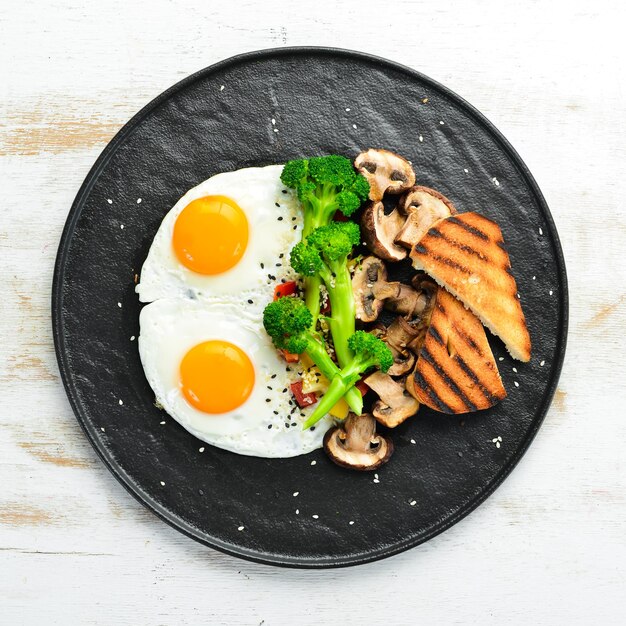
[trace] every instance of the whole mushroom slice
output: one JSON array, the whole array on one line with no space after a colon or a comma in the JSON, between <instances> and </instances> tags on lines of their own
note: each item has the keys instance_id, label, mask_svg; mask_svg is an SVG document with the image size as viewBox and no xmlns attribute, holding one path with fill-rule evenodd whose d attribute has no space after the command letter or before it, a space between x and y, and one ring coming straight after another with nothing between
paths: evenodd
<instances>
[{"instance_id":1,"label":"whole mushroom slice","mask_svg":"<svg viewBox=\"0 0 626 626\"><path fill-rule=\"evenodd\" d=\"M387 282L387 270L383 261L375 256L370 256L365 258L355 272L352 279L352 287L355 303L356 318L365 322L372 322L376 320L383 307L384 301L389 298L396 297L400 294L402 285L397 282Z\"/></svg>"},{"instance_id":2,"label":"whole mushroom slice","mask_svg":"<svg viewBox=\"0 0 626 626\"><path fill-rule=\"evenodd\" d=\"M395 243L396 236L405 223L406 217L400 214L397 209L386 215L383 202L372 202L367 204L361 219L361 230L364 242L372 253L385 260L397 262L407 257L407 250Z\"/></svg>"},{"instance_id":3,"label":"whole mushroom slice","mask_svg":"<svg viewBox=\"0 0 626 626\"><path fill-rule=\"evenodd\" d=\"M354 164L357 170L368 180L370 187L369 198L375 202L381 200L386 192L393 194L401 193L415 184L415 174L411 165L407 160L396 154L387 150L370 148L356 157Z\"/></svg>"},{"instance_id":4,"label":"whole mushroom slice","mask_svg":"<svg viewBox=\"0 0 626 626\"><path fill-rule=\"evenodd\" d=\"M363 380L380 398L373 406L372 411L375 418L382 424L390 428L396 427L417 412L419 408L419 402L407 392L404 381L396 381L387 374L377 371Z\"/></svg>"},{"instance_id":5,"label":"whole mushroom slice","mask_svg":"<svg viewBox=\"0 0 626 626\"><path fill-rule=\"evenodd\" d=\"M456 209L450 200L434 189L422 186L414 186L405 193L400 200L398 206L398 211L406 217L403 226L397 231L395 242L407 248L412 249L429 229L438 221L456 213Z\"/></svg>"},{"instance_id":6,"label":"whole mushroom slice","mask_svg":"<svg viewBox=\"0 0 626 626\"><path fill-rule=\"evenodd\" d=\"M393 452L393 442L388 438L376 433L376 421L371 414L363 414L358 416L351 412L343 423L327 431L323 443L324 449L331 460L339 466L361 471L368 471L376 469L388 461Z\"/></svg>"}]
</instances>

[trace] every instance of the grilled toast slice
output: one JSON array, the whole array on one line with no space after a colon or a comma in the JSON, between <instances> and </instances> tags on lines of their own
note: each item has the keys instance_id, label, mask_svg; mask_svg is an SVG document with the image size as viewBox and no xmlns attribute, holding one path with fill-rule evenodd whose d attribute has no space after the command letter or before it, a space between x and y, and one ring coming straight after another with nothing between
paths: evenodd
<instances>
[{"instance_id":1,"label":"grilled toast slice","mask_svg":"<svg viewBox=\"0 0 626 626\"><path fill-rule=\"evenodd\" d=\"M507 396L482 325L475 315L468 310L455 297L439 287L429 327L414 370L406 380L406 388L420 403L440 412L456 414L488 409Z\"/></svg>"},{"instance_id":2,"label":"grilled toast slice","mask_svg":"<svg viewBox=\"0 0 626 626\"><path fill-rule=\"evenodd\" d=\"M434 224L413 248L410 254L414 267L427 273L471 310L493 333L502 339L513 358L526 362L530 360L531 342L524 315L517 296L517 288L500 228L496 223L474 212L468 212L450 216Z\"/></svg>"}]
</instances>

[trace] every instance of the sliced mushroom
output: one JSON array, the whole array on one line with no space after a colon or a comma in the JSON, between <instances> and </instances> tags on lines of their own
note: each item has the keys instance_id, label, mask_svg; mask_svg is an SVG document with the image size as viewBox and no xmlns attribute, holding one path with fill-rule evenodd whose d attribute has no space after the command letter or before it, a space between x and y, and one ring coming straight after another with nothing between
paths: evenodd
<instances>
[{"instance_id":1,"label":"sliced mushroom","mask_svg":"<svg viewBox=\"0 0 626 626\"><path fill-rule=\"evenodd\" d=\"M410 188L415 182L415 174L409 162L395 153L382 149L370 149L356 156L354 164L357 170L366 177L370 185L370 199L374 201L380 201L386 192L393 194L398 194Z\"/></svg>"},{"instance_id":2,"label":"sliced mushroom","mask_svg":"<svg viewBox=\"0 0 626 626\"><path fill-rule=\"evenodd\" d=\"M397 231L395 242L407 248L412 249L429 229L439 220L456 213L456 209L450 200L435 190L424 186L414 186L403 195L398 205L398 210L406 217L403 226Z\"/></svg>"},{"instance_id":3,"label":"sliced mushroom","mask_svg":"<svg viewBox=\"0 0 626 626\"><path fill-rule=\"evenodd\" d=\"M383 306L385 299L394 298L399 295L402 285L397 282L387 282L387 272L384 262L373 255L365 258L355 272L352 281L352 286L356 310L356 318L365 322L371 322L376 320Z\"/></svg>"},{"instance_id":4,"label":"sliced mushroom","mask_svg":"<svg viewBox=\"0 0 626 626\"><path fill-rule=\"evenodd\" d=\"M339 466L362 471L374 470L388 461L393 451L393 442L388 438L376 433L376 421L371 414L363 414L359 416L351 413L340 425L328 430L324 438L324 449L331 460Z\"/></svg>"},{"instance_id":5,"label":"sliced mushroom","mask_svg":"<svg viewBox=\"0 0 626 626\"><path fill-rule=\"evenodd\" d=\"M389 214L385 215L384 207L382 202L368 203L365 209L361 220L363 239L369 250L381 258L390 261L399 261L407 257L407 252L404 248L394 243L395 238L405 222L406 218L395 209Z\"/></svg>"},{"instance_id":6,"label":"sliced mushroom","mask_svg":"<svg viewBox=\"0 0 626 626\"><path fill-rule=\"evenodd\" d=\"M372 412L375 418L382 424L390 428L395 427L416 413L419 408L419 402L406 391L404 381L395 381L387 374L377 371L363 380L380 398L373 406Z\"/></svg>"},{"instance_id":7,"label":"sliced mushroom","mask_svg":"<svg viewBox=\"0 0 626 626\"><path fill-rule=\"evenodd\" d=\"M391 376L401 376L409 372L413 367L415 360L415 355L411 350L407 348L407 342L403 333L399 333L395 321L387 328L381 322L368 332L370 332L385 342L391 351L394 358L394 362L387 373ZM402 318L397 318L409 327L411 326Z\"/></svg>"},{"instance_id":8,"label":"sliced mushroom","mask_svg":"<svg viewBox=\"0 0 626 626\"><path fill-rule=\"evenodd\" d=\"M421 315L428 303L429 299L428 295L412 288L408 285L402 284L397 295L388 298L385 303L385 308L393 312L403 315L407 320Z\"/></svg>"}]
</instances>

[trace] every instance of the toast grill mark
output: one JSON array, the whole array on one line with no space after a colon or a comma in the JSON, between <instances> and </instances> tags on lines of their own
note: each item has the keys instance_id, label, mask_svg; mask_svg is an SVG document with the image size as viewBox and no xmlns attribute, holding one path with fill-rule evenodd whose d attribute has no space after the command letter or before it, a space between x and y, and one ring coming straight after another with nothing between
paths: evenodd
<instances>
[{"instance_id":1,"label":"toast grill mark","mask_svg":"<svg viewBox=\"0 0 626 626\"><path fill-rule=\"evenodd\" d=\"M477 375L466 363L461 356L457 355L457 360L458 364L461 368L466 374L477 386L480 390L487 401L492 405L499 401L501 398L491 393L488 388L484 385Z\"/></svg>"},{"instance_id":2,"label":"toast grill mark","mask_svg":"<svg viewBox=\"0 0 626 626\"><path fill-rule=\"evenodd\" d=\"M453 413L452 408L445 403L437 394L430 384L426 380L420 371L416 370L414 374L415 382L428 396L432 402L432 403L436 405L439 411L446 413Z\"/></svg>"},{"instance_id":3,"label":"toast grill mark","mask_svg":"<svg viewBox=\"0 0 626 626\"><path fill-rule=\"evenodd\" d=\"M465 230L474 235L485 241L490 241L489 235L484 232L478 228L467 224L464 220L460 219L456 216L452 216L446 219L450 223L456 224Z\"/></svg>"},{"instance_id":4,"label":"toast grill mark","mask_svg":"<svg viewBox=\"0 0 626 626\"><path fill-rule=\"evenodd\" d=\"M426 346L420 353L420 358L424 358L427 363L429 363L448 388L463 404L467 408L471 411L475 411L479 409L457 385L452 379L445 369L441 366L430 352ZM456 361L456 356L452 361Z\"/></svg>"}]
</instances>

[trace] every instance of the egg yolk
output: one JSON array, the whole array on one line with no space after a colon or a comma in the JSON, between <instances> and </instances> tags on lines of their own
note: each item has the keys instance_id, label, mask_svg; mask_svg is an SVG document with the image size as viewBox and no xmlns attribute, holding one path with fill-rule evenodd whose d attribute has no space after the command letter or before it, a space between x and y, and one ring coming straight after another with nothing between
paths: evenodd
<instances>
[{"instance_id":1,"label":"egg yolk","mask_svg":"<svg viewBox=\"0 0 626 626\"><path fill-rule=\"evenodd\" d=\"M199 198L188 204L178 216L173 229L173 246L176 256L185 267L197 273L211 275L222 273L236 265L244 254L248 241L248 222L244 211L231 199L225 196L216 195Z\"/></svg>"},{"instance_id":2,"label":"egg yolk","mask_svg":"<svg viewBox=\"0 0 626 626\"><path fill-rule=\"evenodd\" d=\"M253 389L255 378L254 368L248 356L237 346L223 340L211 340L199 344L190 349L183 358L180 365L180 386L185 397L192 406L206 413L217 414L231 411L245 402Z\"/></svg>"}]
</instances>

